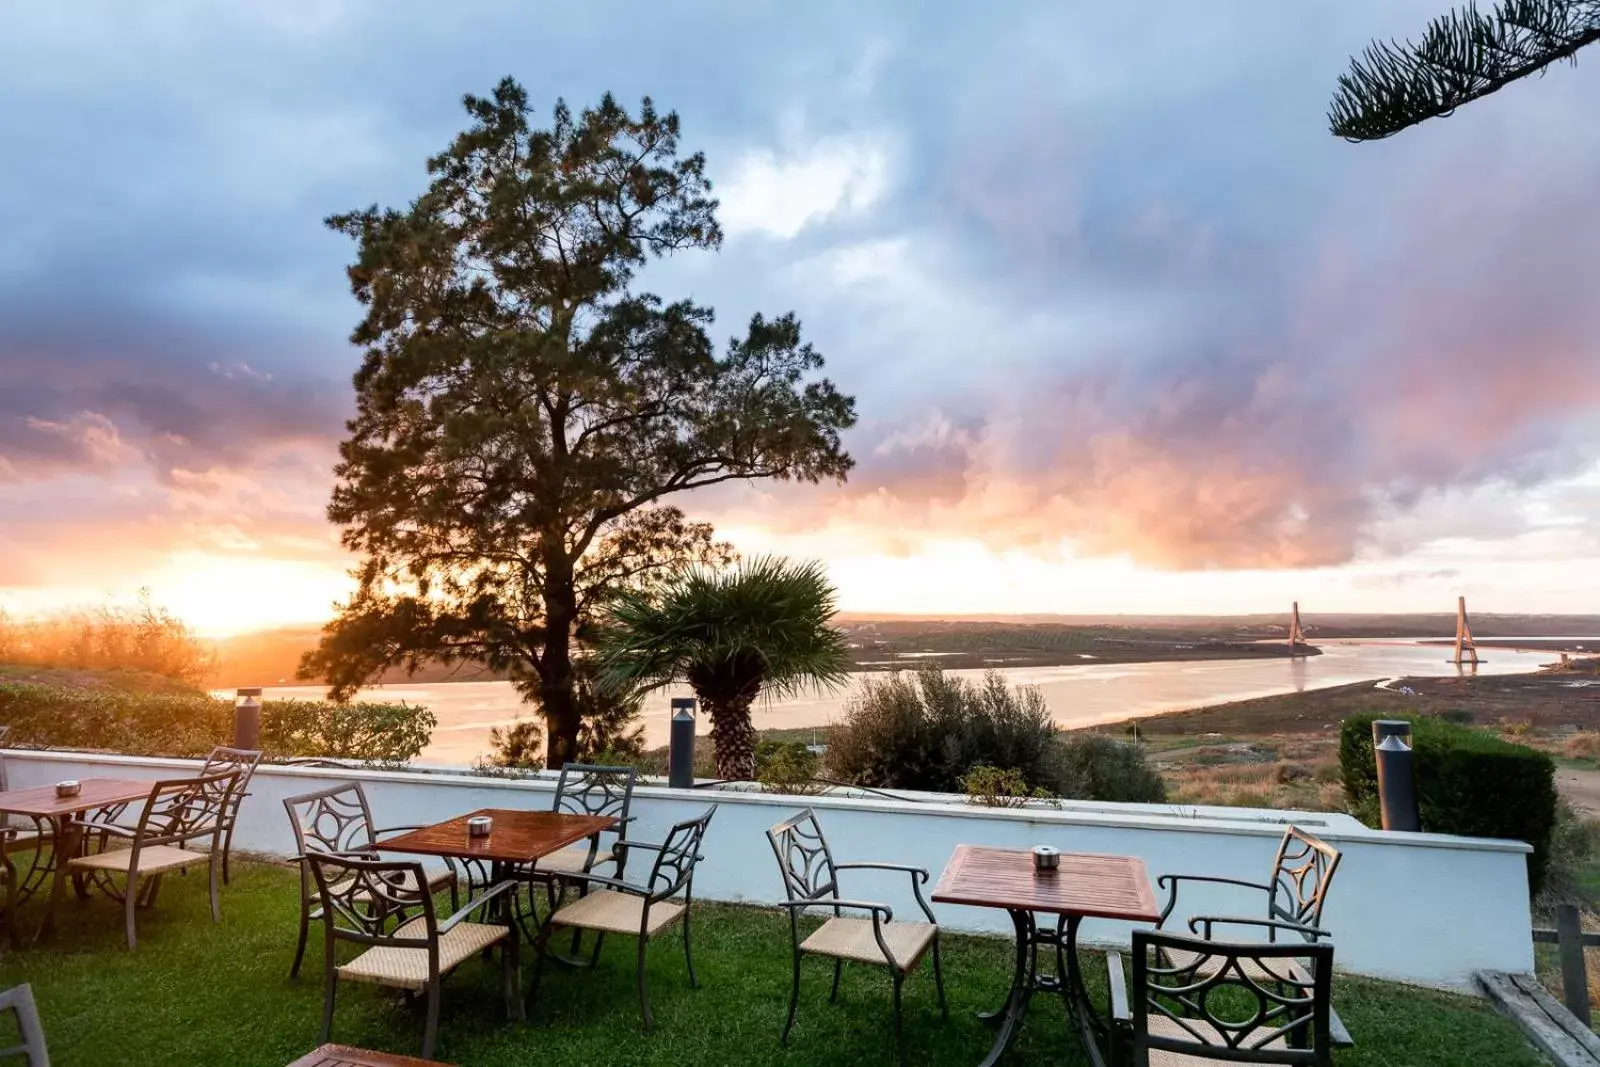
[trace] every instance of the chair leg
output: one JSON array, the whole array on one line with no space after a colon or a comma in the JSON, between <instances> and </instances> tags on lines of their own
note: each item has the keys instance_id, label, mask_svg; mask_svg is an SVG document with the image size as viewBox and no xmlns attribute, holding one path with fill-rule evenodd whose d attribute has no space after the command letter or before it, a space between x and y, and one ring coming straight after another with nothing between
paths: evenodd
<instances>
[{"instance_id":1,"label":"chair leg","mask_svg":"<svg viewBox=\"0 0 1600 1067\"><path fill-rule=\"evenodd\" d=\"M427 1010L421 1057L425 1060L432 1059L436 1045L439 1015L442 979L430 983L427 988Z\"/></svg>"},{"instance_id":2,"label":"chair leg","mask_svg":"<svg viewBox=\"0 0 1600 1067\"><path fill-rule=\"evenodd\" d=\"M230 866L231 848L234 831L234 824L230 822L225 832L222 844L223 849L222 858L222 879L224 884L231 884L231 870Z\"/></svg>"},{"instance_id":3,"label":"chair leg","mask_svg":"<svg viewBox=\"0 0 1600 1067\"><path fill-rule=\"evenodd\" d=\"M948 1021L949 1014L942 972L942 966L939 935L936 930L933 941L933 968L942 1019Z\"/></svg>"},{"instance_id":4,"label":"chair leg","mask_svg":"<svg viewBox=\"0 0 1600 1067\"><path fill-rule=\"evenodd\" d=\"M318 1044L327 1044L331 1039L331 1033L333 1022L336 998L337 980L336 974L330 970L325 977L325 988L324 1007L322 1025Z\"/></svg>"},{"instance_id":5,"label":"chair leg","mask_svg":"<svg viewBox=\"0 0 1600 1067\"><path fill-rule=\"evenodd\" d=\"M593 947L590 954L590 967L597 966L599 959L604 939L604 932L596 931L594 938Z\"/></svg>"},{"instance_id":6,"label":"chair leg","mask_svg":"<svg viewBox=\"0 0 1600 1067\"><path fill-rule=\"evenodd\" d=\"M548 953L548 945L551 934L551 926L547 921L543 926L539 927L538 936L535 946L536 958L533 973L527 994L527 1003L531 1005L536 1002L539 988Z\"/></svg>"},{"instance_id":7,"label":"chair leg","mask_svg":"<svg viewBox=\"0 0 1600 1067\"><path fill-rule=\"evenodd\" d=\"M700 988L695 972L691 952L691 921L690 910L686 906L683 916L683 943L685 959L688 972L690 987L694 989Z\"/></svg>"},{"instance_id":8,"label":"chair leg","mask_svg":"<svg viewBox=\"0 0 1600 1067\"><path fill-rule=\"evenodd\" d=\"M515 924L511 923L509 935L501 948L503 989L508 1017L515 1021L520 1021L526 1017L520 987L520 933Z\"/></svg>"},{"instance_id":9,"label":"chair leg","mask_svg":"<svg viewBox=\"0 0 1600 1067\"><path fill-rule=\"evenodd\" d=\"M893 1012L894 1034L896 1045L898 1062L904 1067L906 1060L902 1022L902 1000L903 976L897 969L893 969Z\"/></svg>"},{"instance_id":10,"label":"chair leg","mask_svg":"<svg viewBox=\"0 0 1600 1067\"><path fill-rule=\"evenodd\" d=\"M834 965L834 974L829 999L830 1004L836 1002L838 994L842 969L842 960L836 957Z\"/></svg>"},{"instance_id":11,"label":"chair leg","mask_svg":"<svg viewBox=\"0 0 1600 1067\"><path fill-rule=\"evenodd\" d=\"M209 886L212 917L214 923L220 923L220 908L219 881L222 865L222 858L213 850L209 865Z\"/></svg>"},{"instance_id":12,"label":"chair leg","mask_svg":"<svg viewBox=\"0 0 1600 1067\"><path fill-rule=\"evenodd\" d=\"M138 901L138 895L136 891L138 875L130 870L124 899L125 909L125 922L127 943L130 950L136 949L136 937L135 924Z\"/></svg>"},{"instance_id":13,"label":"chair leg","mask_svg":"<svg viewBox=\"0 0 1600 1067\"><path fill-rule=\"evenodd\" d=\"M792 979L787 1018L779 1044L786 1044L796 1017L800 989L801 969L801 955L797 950L793 956Z\"/></svg>"},{"instance_id":14,"label":"chair leg","mask_svg":"<svg viewBox=\"0 0 1600 1067\"><path fill-rule=\"evenodd\" d=\"M649 1001L648 982L646 968L646 952L649 940L641 935L639 939L637 958L637 983L644 1029L648 1032L653 1028L653 1015Z\"/></svg>"},{"instance_id":15,"label":"chair leg","mask_svg":"<svg viewBox=\"0 0 1600 1067\"><path fill-rule=\"evenodd\" d=\"M307 946L309 926L309 902L302 892L299 922L298 940L295 954L289 976L292 981L298 980L299 972Z\"/></svg>"}]
</instances>

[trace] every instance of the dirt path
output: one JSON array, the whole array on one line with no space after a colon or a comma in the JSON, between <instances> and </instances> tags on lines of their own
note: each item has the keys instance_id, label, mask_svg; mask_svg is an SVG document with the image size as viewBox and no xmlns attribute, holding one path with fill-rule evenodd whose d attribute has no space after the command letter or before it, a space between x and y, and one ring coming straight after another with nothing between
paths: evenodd
<instances>
[{"instance_id":1,"label":"dirt path","mask_svg":"<svg viewBox=\"0 0 1600 1067\"><path fill-rule=\"evenodd\" d=\"M1559 766L1555 772L1559 793L1582 813L1592 818L1600 816L1600 770L1572 769Z\"/></svg>"}]
</instances>

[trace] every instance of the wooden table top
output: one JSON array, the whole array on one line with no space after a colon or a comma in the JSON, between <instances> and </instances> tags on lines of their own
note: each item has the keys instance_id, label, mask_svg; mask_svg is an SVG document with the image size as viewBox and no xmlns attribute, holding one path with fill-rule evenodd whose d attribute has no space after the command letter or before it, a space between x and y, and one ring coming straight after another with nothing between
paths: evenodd
<instances>
[{"instance_id":1,"label":"wooden table top","mask_svg":"<svg viewBox=\"0 0 1600 1067\"><path fill-rule=\"evenodd\" d=\"M1156 923L1161 916L1144 862L1136 857L1094 854L1061 853L1058 871L1036 872L1030 850L983 847L963 844L956 848L933 893L934 902Z\"/></svg>"},{"instance_id":2,"label":"wooden table top","mask_svg":"<svg viewBox=\"0 0 1600 1067\"><path fill-rule=\"evenodd\" d=\"M437 1061L359 1049L341 1045L327 1044L296 1060L287 1067L450 1067Z\"/></svg>"},{"instance_id":3,"label":"wooden table top","mask_svg":"<svg viewBox=\"0 0 1600 1067\"><path fill-rule=\"evenodd\" d=\"M543 811L483 809L438 824L384 839L381 843L381 851L479 859L493 862L528 863L613 826L616 820L609 816L595 816ZM472 838L467 829L468 820L481 815L493 819L491 834Z\"/></svg>"},{"instance_id":4,"label":"wooden table top","mask_svg":"<svg viewBox=\"0 0 1600 1067\"><path fill-rule=\"evenodd\" d=\"M0 811L44 818L54 818L82 813L103 807L146 799L150 794L155 782L102 778L81 780L81 791L73 797L64 798L56 796L54 784L0 792Z\"/></svg>"}]
</instances>

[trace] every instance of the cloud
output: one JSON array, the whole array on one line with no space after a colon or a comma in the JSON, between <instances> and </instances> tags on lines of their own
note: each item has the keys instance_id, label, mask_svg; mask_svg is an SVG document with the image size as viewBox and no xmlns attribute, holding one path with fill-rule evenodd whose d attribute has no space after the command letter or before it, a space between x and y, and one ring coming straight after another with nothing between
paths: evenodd
<instances>
[{"instance_id":1,"label":"cloud","mask_svg":"<svg viewBox=\"0 0 1600 1067\"><path fill-rule=\"evenodd\" d=\"M731 178L718 186L721 222L729 235L760 234L786 239L795 237L809 224L840 216L860 215L875 205L884 193L889 179L886 149L873 138L824 138L782 158L767 147L748 151L734 165Z\"/></svg>"}]
</instances>

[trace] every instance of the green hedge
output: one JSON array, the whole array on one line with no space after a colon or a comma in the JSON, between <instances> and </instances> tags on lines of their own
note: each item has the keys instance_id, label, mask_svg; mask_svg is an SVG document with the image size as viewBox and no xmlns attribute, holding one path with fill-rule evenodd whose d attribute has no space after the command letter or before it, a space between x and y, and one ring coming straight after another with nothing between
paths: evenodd
<instances>
[{"instance_id":1,"label":"green hedge","mask_svg":"<svg viewBox=\"0 0 1600 1067\"><path fill-rule=\"evenodd\" d=\"M186 757L201 756L232 738L233 703L198 692L129 692L105 688L71 689L33 683L0 683L0 724L10 725L9 743L29 746L109 750L128 754ZM402 764L415 758L427 744L437 720L426 708L403 704L361 703L339 705L324 701L268 700L262 705L262 745L268 758L337 757L386 764Z\"/></svg>"},{"instance_id":2,"label":"green hedge","mask_svg":"<svg viewBox=\"0 0 1600 1067\"><path fill-rule=\"evenodd\" d=\"M1557 807L1553 760L1542 752L1505 741L1489 733L1431 717L1372 714L1349 717L1341 725L1340 758L1346 792L1352 811L1372 825L1377 825L1377 775L1371 735L1371 722L1383 718L1403 718L1413 723L1414 762L1419 810L1423 831L1525 841L1534 848L1529 858L1530 890L1536 894L1544 883Z\"/></svg>"}]
</instances>

